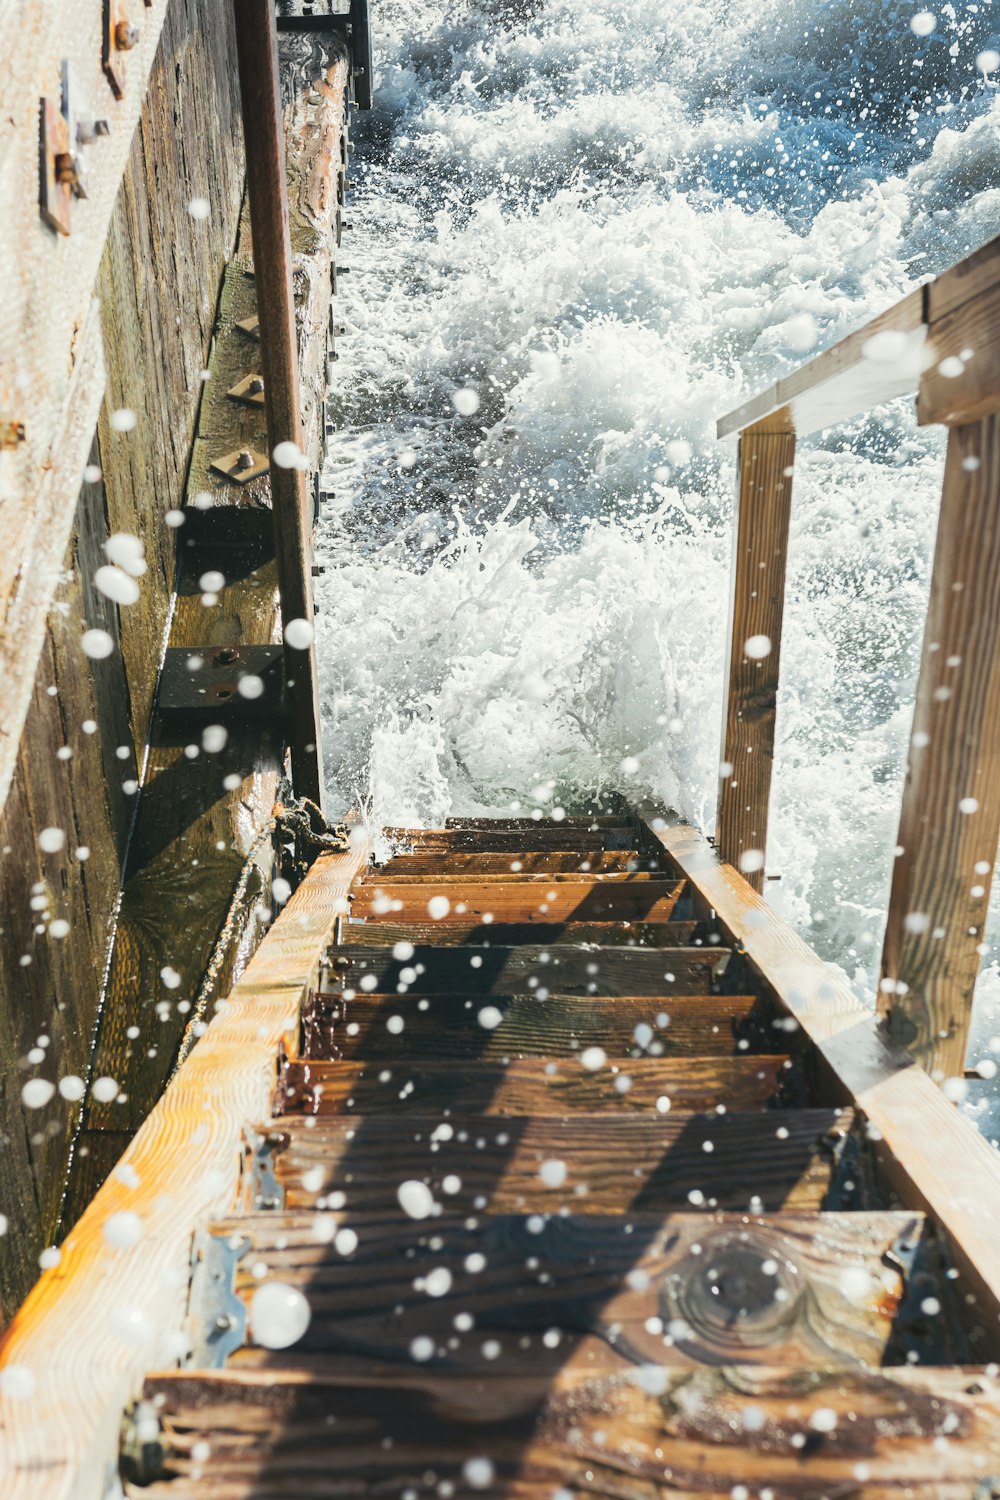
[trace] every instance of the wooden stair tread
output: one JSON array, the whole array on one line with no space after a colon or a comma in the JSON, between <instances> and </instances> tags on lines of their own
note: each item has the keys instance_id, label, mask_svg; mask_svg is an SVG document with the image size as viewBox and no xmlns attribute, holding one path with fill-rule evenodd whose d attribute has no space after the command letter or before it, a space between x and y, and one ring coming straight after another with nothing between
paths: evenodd
<instances>
[{"instance_id":1,"label":"wooden stair tread","mask_svg":"<svg viewBox=\"0 0 1000 1500\"><path fill-rule=\"evenodd\" d=\"M484 876L526 877L531 876L619 876L642 873L655 873L664 878L671 874L667 863L654 853L631 848L618 851L580 850L567 846L558 850L481 852L421 850L413 853L398 853L383 863L368 866L362 873L364 884L383 877L398 880L405 877L464 879L474 880Z\"/></svg>"},{"instance_id":2,"label":"wooden stair tread","mask_svg":"<svg viewBox=\"0 0 1000 1500\"><path fill-rule=\"evenodd\" d=\"M212 1224L211 1237L240 1250L232 1285L245 1306L263 1280L298 1287L310 1302L311 1322L304 1336L282 1354L283 1361L346 1362L370 1370L412 1363L412 1339L428 1336L437 1342L428 1364L500 1374L518 1370L588 1368L602 1345L605 1365L697 1366L741 1363L788 1367L876 1365L916 1359L950 1364L968 1356L952 1318L927 1319L919 1304L932 1292L945 1308L952 1301L941 1250L919 1213L716 1215L551 1216L539 1225L516 1215L487 1217L474 1226L454 1217L377 1221L344 1214L262 1214ZM257 1362L271 1355L253 1344L252 1322L238 1362ZM427 1277L443 1271L451 1281L440 1294L427 1291ZM345 1226L356 1236L356 1248L345 1251L334 1242ZM472 1317L468 1326L453 1327L456 1312ZM500 1345L482 1354L487 1338Z\"/></svg>"},{"instance_id":3,"label":"wooden stair tread","mask_svg":"<svg viewBox=\"0 0 1000 1500\"><path fill-rule=\"evenodd\" d=\"M970 1500L989 1495L990 1476L1000 1472L1000 1394L995 1367L894 1368L886 1371L810 1371L737 1366L710 1370L639 1370L630 1374L474 1377L421 1370L389 1380L266 1368L213 1372L172 1371L148 1377L142 1394L162 1415L169 1478L127 1493L150 1500L210 1496L215 1500L329 1500L342 1493L396 1495L423 1478L429 1494L446 1482L457 1500L485 1494L520 1500L550 1500L556 1490L609 1497L666 1494L679 1500L732 1500L741 1485L754 1500L769 1486L777 1500L856 1496L868 1500Z\"/></svg>"},{"instance_id":4,"label":"wooden stair tread","mask_svg":"<svg viewBox=\"0 0 1000 1500\"><path fill-rule=\"evenodd\" d=\"M349 1000L326 991L312 995L304 1013L304 1053L311 1057L404 1060L459 1058L494 1059L519 1056L566 1057L588 1045L598 1045L611 1055L694 1056L787 1051L794 1036L773 1027L769 1006L748 995L623 996L608 998L552 994L544 1002L532 994L463 996L359 995ZM636 1039L636 1027L641 1027L642 1047Z\"/></svg>"},{"instance_id":5,"label":"wooden stair tread","mask_svg":"<svg viewBox=\"0 0 1000 1500\"><path fill-rule=\"evenodd\" d=\"M785 1055L687 1058L680 1061L644 1058L609 1058L607 1066L593 1072L572 1056L556 1063L537 1058L490 1064L427 1060L416 1064L407 1059L388 1067L382 1062L300 1060L285 1067L276 1095L278 1112L334 1115L379 1113L406 1116L411 1111L450 1110L505 1115L570 1112L648 1113L676 1109L702 1112L721 1104L731 1109L760 1109L784 1097L800 1103L803 1086Z\"/></svg>"},{"instance_id":6,"label":"wooden stair tread","mask_svg":"<svg viewBox=\"0 0 1000 1500\"><path fill-rule=\"evenodd\" d=\"M391 915L394 921L410 916L423 920L430 914L430 901L449 903L434 919L445 922L490 914L495 921L667 920L685 888L685 881L637 874L622 880L562 876L557 879L495 876L457 882L427 879L394 881L386 877L356 885L350 896L351 914L356 917Z\"/></svg>"},{"instance_id":7,"label":"wooden stair tread","mask_svg":"<svg viewBox=\"0 0 1000 1500\"><path fill-rule=\"evenodd\" d=\"M478 860L465 866L454 867L450 859L443 858L437 868L407 870L403 860L393 860L384 865L367 867L358 877L357 888L369 887L389 883L403 885L418 884L454 886L511 882L526 885L531 889L540 883L584 882L601 885L662 882L673 878L653 858L652 865L634 869L621 866L584 872L575 862L564 868L549 869L542 866L513 871L505 855L496 860L496 869L482 868ZM489 863L496 856L484 856Z\"/></svg>"},{"instance_id":8,"label":"wooden stair tread","mask_svg":"<svg viewBox=\"0 0 1000 1500\"><path fill-rule=\"evenodd\" d=\"M535 987L549 991L611 996L648 994L665 998L674 993L708 992L718 969L730 958L730 950L711 946L678 947L667 951L564 944L523 944L509 947L466 944L441 948L428 944L415 945L411 957L395 959L392 949L342 943L330 955L328 973L329 989L372 990L391 994L401 982L411 994L456 992L490 994Z\"/></svg>"},{"instance_id":9,"label":"wooden stair tread","mask_svg":"<svg viewBox=\"0 0 1000 1500\"><path fill-rule=\"evenodd\" d=\"M639 830L634 826L620 825L594 828L578 824L568 828L564 824L536 825L532 829L486 828L479 829L445 828L412 829L388 827L382 829L382 838L396 849L407 848L415 850L450 850L473 853L503 852L507 850L539 851L564 848L612 850L634 848L639 842ZM653 847L648 838L641 845L645 850Z\"/></svg>"},{"instance_id":10,"label":"wooden stair tread","mask_svg":"<svg viewBox=\"0 0 1000 1500\"><path fill-rule=\"evenodd\" d=\"M466 943L511 946L526 943L590 943L603 946L666 948L690 945L702 925L693 920L672 919L654 922L484 923L475 919L436 924L433 920L400 923L378 918L345 922L342 927L342 940L351 945L393 945L397 942L432 943L442 946L453 946Z\"/></svg>"},{"instance_id":11,"label":"wooden stair tread","mask_svg":"<svg viewBox=\"0 0 1000 1500\"><path fill-rule=\"evenodd\" d=\"M804 1210L845 1206L862 1190L864 1174L846 1165L852 1111L806 1109L753 1113L669 1113L660 1117L593 1115L515 1117L462 1115L454 1120L411 1114L406 1124L381 1116L351 1118L282 1116L259 1128L263 1139L272 1143L273 1169L291 1210L325 1205L330 1191L344 1192L347 1211L392 1217L399 1213L394 1185L410 1177L427 1180L437 1195L446 1176L459 1179L451 1198L454 1212L558 1212L663 1212L687 1206L755 1211ZM543 1162L560 1160L566 1169L559 1187L548 1186L540 1174ZM864 1155L868 1148L853 1134L854 1152Z\"/></svg>"}]
</instances>

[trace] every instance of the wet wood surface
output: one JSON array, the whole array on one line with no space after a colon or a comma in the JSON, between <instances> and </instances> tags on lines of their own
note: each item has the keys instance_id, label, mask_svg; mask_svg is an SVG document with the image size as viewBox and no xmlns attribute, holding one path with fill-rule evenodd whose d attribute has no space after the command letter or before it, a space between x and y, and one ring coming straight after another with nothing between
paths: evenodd
<instances>
[{"instance_id":1,"label":"wet wood surface","mask_svg":"<svg viewBox=\"0 0 1000 1500\"><path fill-rule=\"evenodd\" d=\"M410 1112L444 1110L509 1115L593 1112L656 1114L671 1110L706 1111L720 1106L743 1111L788 1101L802 1102L803 1084L793 1073L788 1057L777 1055L672 1059L639 1057L609 1058L606 1066L593 1071L574 1058L563 1058L558 1064L539 1058L524 1058L502 1065L444 1062L401 1063L389 1068L380 1063L296 1061L285 1069L276 1096L276 1113L302 1112L307 1115L389 1114L403 1118Z\"/></svg>"},{"instance_id":2,"label":"wet wood surface","mask_svg":"<svg viewBox=\"0 0 1000 1500\"><path fill-rule=\"evenodd\" d=\"M416 945L430 943L440 947L471 943L510 946L526 942L541 944L592 944L600 946L670 948L690 945L698 934L700 924L692 920L682 921L673 918L660 922L485 923L475 918L464 921L458 916L449 922L421 921L393 924L382 918L345 922L341 928L344 941L353 946L393 946L398 942Z\"/></svg>"},{"instance_id":3,"label":"wet wood surface","mask_svg":"<svg viewBox=\"0 0 1000 1500\"><path fill-rule=\"evenodd\" d=\"M470 992L506 994L534 987L566 994L633 995L646 993L666 998L672 993L708 993L730 950L707 946L664 950L605 948L559 944L544 946L532 943L512 947L467 945L439 948L428 945L415 946L413 954L405 960L394 957L392 949L342 944L331 954L328 984L330 989L393 992L400 983L412 994Z\"/></svg>"},{"instance_id":4,"label":"wet wood surface","mask_svg":"<svg viewBox=\"0 0 1000 1500\"><path fill-rule=\"evenodd\" d=\"M746 853L752 850L761 863L747 872L747 879L759 891L763 886L778 685L795 446L795 433L749 428L741 434L739 452L739 489L734 526L727 670L724 692L724 726L717 820L717 842L722 858L739 868Z\"/></svg>"},{"instance_id":5,"label":"wet wood surface","mask_svg":"<svg viewBox=\"0 0 1000 1500\"><path fill-rule=\"evenodd\" d=\"M118 1081L121 1093L109 1102L87 1103L64 1202L63 1224L72 1224L103 1179L115 1156L100 1136L112 1131L119 1151L122 1137L137 1128L165 1086L192 1026L222 993L262 934L273 857L270 843L257 838L269 822L283 765L280 735L250 718L231 722L224 750L208 753L200 743L204 722L179 722L159 715L152 726L147 769L129 852L116 934L91 1064L93 1074ZM188 483L187 519L179 531L174 608L168 645L197 652L273 642L280 637L275 556L267 477L242 488L208 475L213 457L246 445L266 449L263 416L226 395L252 354L236 323L256 309L251 246L245 214L236 253L227 269L218 308L212 359ZM331 76L323 75L322 93L302 81L288 108L288 169L296 203L296 238L308 293L298 304L299 329L310 341L308 376L325 387L326 370L313 351L316 320L325 320L330 300L331 217L336 214L336 198L316 191L315 178L339 151L344 119L344 64L339 43L333 43ZM320 457L319 393L313 392L308 441L314 464ZM221 961L213 986L204 989L204 974L222 942ZM223 575L223 586L208 592L201 581L211 571ZM305 267L321 239L321 265ZM202 509L198 494L210 496L211 508ZM241 875L246 889L234 903Z\"/></svg>"},{"instance_id":6,"label":"wet wood surface","mask_svg":"<svg viewBox=\"0 0 1000 1500\"><path fill-rule=\"evenodd\" d=\"M278 1047L294 1052L299 1003L311 982L356 868L367 852L363 841L351 855L321 857L264 940L228 1000L127 1148L119 1170L111 1175L63 1244L60 1265L43 1273L0 1345L0 1370L27 1365L37 1384L30 1401L5 1402L3 1442L0 1446L0 1492L9 1500L66 1500L84 1494L103 1494L108 1465L116 1451L122 1410L169 1332L180 1328L185 1308L192 1222L229 1213L236 1201L242 1137L246 1122L269 1108ZM109 1217L126 1212L139 1216L142 1238L126 1247L112 1247L104 1232ZM115 1309L128 1309L125 1325L114 1324Z\"/></svg>"},{"instance_id":7,"label":"wet wood surface","mask_svg":"<svg viewBox=\"0 0 1000 1500\"><path fill-rule=\"evenodd\" d=\"M547 877L584 874L619 875L638 872L662 872L664 867L661 859L633 848L611 851L566 848L522 851L457 852L447 849L431 851L422 849L409 853L401 853L373 867L365 876L365 883L387 877L395 881L412 876L472 880L484 875L505 876L539 875Z\"/></svg>"},{"instance_id":8,"label":"wet wood surface","mask_svg":"<svg viewBox=\"0 0 1000 1500\"><path fill-rule=\"evenodd\" d=\"M934 1076L962 1076L1000 829L1000 529L995 518L1000 487L1000 414L950 430L921 662L897 841L900 852L893 864L879 1000L891 1037Z\"/></svg>"},{"instance_id":9,"label":"wet wood surface","mask_svg":"<svg viewBox=\"0 0 1000 1500\"><path fill-rule=\"evenodd\" d=\"M167 1480L128 1494L163 1500L188 1492L198 1442L214 1447L211 1472L218 1500L282 1500L333 1467L343 1483L396 1496L420 1473L453 1486L455 1500L471 1500L479 1469L466 1470L469 1460L486 1458L491 1467L490 1493L518 1500L544 1500L558 1489L604 1496L668 1494L681 1500L730 1500L741 1486L753 1493L769 1488L782 1500L863 1495L865 1500L968 1500L1000 1466L1000 1390L995 1370L978 1368L830 1371L731 1366L713 1370L677 1370L639 1377L618 1371L597 1377L576 1374L472 1378L416 1370L391 1382L260 1369L204 1374L167 1373L147 1381L145 1396L162 1401L168 1444ZM487 1442L480 1415L487 1400L496 1414Z\"/></svg>"},{"instance_id":10,"label":"wet wood surface","mask_svg":"<svg viewBox=\"0 0 1000 1500\"><path fill-rule=\"evenodd\" d=\"M453 1211L556 1213L565 1206L577 1212L664 1212L693 1206L750 1211L820 1210L839 1176L834 1153L851 1121L849 1112L809 1109L785 1112L667 1115L655 1119L581 1114L501 1120L496 1117L468 1115L446 1136L438 1116L410 1115L405 1126L381 1117L344 1122L320 1117L307 1124L300 1117L280 1117L266 1124L267 1135L289 1139L274 1159L275 1174L291 1211L314 1207L332 1191L345 1193L347 1211L391 1218L400 1214L396 1188L402 1180L418 1178L449 1199ZM540 1172L544 1161L562 1161L566 1172L560 1187L549 1187ZM447 1195L442 1182L457 1177L459 1189Z\"/></svg>"},{"instance_id":11,"label":"wet wood surface","mask_svg":"<svg viewBox=\"0 0 1000 1500\"><path fill-rule=\"evenodd\" d=\"M533 995L359 996L349 1001L323 991L311 996L304 1017L304 1052L307 1056L382 1059L397 1062L422 1058L496 1058L527 1056L568 1057L590 1045L600 1046L611 1056L643 1055L664 1056L732 1055L747 1050L785 1051L789 1036L772 1028L768 1011L751 996L674 995L668 1002L656 996L586 997L552 994L543 1002Z\"/></svg>"},{"instance_id":12,"label":"wet wood surface","mask_svg":"<svg viewBox=\"0 0 1000 1500\"><path fill-rule=\"evenodd\" d=\"M386 876L362 883L352 894L351 915L357 917L389 916L393 920L424 919L431 913L430 902L435 901L435 919L444 922L487 916L496 921L524 922L535 921L665 920L670 916L683 888L683 882L672 879L655 879L641 873L616 880L576 879L569 875L549 880L537 877L498 877L456 882L427 880L394 882Z\"/></svg>"},{"instance_id":13,"label":"wet wood surface","mask_svg":"<svg viewBox=\"0 0 1000 1500\"><path fill-rule=\"evenodd\" d=\"M211 1234L239 1245L233 1288L246 1305L265 1275L304 1291L313 1315L304 1339L282 1356L285 1363L367 1371L413 1368L412 1341L422 1335L434 1341L428 1368L496 1374L587 1369L590 1364L693 1368L741 1363L789 1368L875 1366L926 1352L920 1299L933 1293L948 1300L945 1266L919 1215L901 1213L714 1215L552 1216L539 1225L516 1215L487 1216L473 1227L448 1214L432 1221L390 1223L334 1213L319 1216L258 1215L212 1225ZM251 1336L232 1367L265 1363L273 1356L253 1341ZM342 1226L358 1234L357 1247L345 1256L333 1243ZM427 1293L427 1277L444 1269L451 1280L440 1297ZM868 1291L852 1298L840 1285L845 1265ZM961 1359L963 1346L946 1340L942 1352Z\"/></svg>"}]
</instances>

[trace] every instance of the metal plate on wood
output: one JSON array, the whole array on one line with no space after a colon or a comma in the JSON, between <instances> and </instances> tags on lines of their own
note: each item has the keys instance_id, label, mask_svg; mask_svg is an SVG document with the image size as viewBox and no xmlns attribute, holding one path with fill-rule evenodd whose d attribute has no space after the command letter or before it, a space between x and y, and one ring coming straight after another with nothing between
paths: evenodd
<instances>
[{"instance_id":1,"label":"metal plate on wood","mask_svg":"<svg viewBox=\"0 0 1000 1500\"><path fill-rule=\"evenodd\" d=\"M278 645L240 645L236 646L207 646L201 649L186 647L168 649L165 655L157 707L165 714L190 715L204 714L273 717L284 710L284 668L282 647Z\"/></svg>"},{"instance_id":2,"label":"metal plate on wood","mask_svg":"<svg viewBox=\"0 0 1000 1500\"><path fill-rule=\"evenodd\" d=\"M126 54L136 46L139 39L138 28L131 23L128 16L125 0L104 0L103 67L115 97L119 99L124 97L126 82Z\"/></svg>"},{"instance_id":3,"label":"metal plate on wood","mask_svg":"<svg viewBox=\"0 0 1000 1500\"><path fill-rule=\"evenodd\" d=\"M40 115L40 209L43 219L60 234L68 236L71 232L71 212L73 197L73 177L71 167L69 127L59 101L47 96L41 100Z\"/></svg>"},{"instance_id":4,"label":"metal plate on wood","mask_svg":"<svg viewBox=\"0 0 1000 1500\"><path fill-rule=\"evenodd\" d=\"M265 401L263 377L257 373L251 373L227 391L228 397L237 402L248 405L263 408Z\"/></svg>"},{"instance_id":5,"label":"metal plate on wood","mask_svg":"<svg viewBox=\"0 0 1000 1500\"><path fill-rule=\"evenodd\" d=\"M270 466L267 457L259 454L252 449L244 448L222 456L211 461L211 469L238 484L243 484L269 471Z\"/></svg>"}]
</instances>

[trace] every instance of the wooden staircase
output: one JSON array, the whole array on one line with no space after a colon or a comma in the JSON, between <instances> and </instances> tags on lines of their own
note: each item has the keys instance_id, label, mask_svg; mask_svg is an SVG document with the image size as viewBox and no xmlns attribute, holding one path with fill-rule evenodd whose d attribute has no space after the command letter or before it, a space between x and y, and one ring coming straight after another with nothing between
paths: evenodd
<instances>
[{"instance_id":1,"label":"wooden staircase","mask_svg":"<svg viewBox=\"0 0 1000 1500\"><path fill-rule=\"evenodd\" d=\"M362 1495L463 1500L472 1493L564 1500L590 1491L624 1500L701 1495L736 1500L911 1497L977 1500L1000 1493L1000 1386L992 1366L1000 1329L951 1227L913 1193L897 1196L891 1146L838 1084L823 1050L743 945L735 943L665 844L640 820L622 815L551 822L470 820L427 831L394 831L399 852L386 864L363 866L301 1015L299 1047L279 1060L273 1115L247 1131L239 1212L198 1226L187 1317L194 1347L188 1366L149 1375L124 1431L122 1471L127 1495L198 1500L284 1500Z\"/></svg>"}]
</instances>

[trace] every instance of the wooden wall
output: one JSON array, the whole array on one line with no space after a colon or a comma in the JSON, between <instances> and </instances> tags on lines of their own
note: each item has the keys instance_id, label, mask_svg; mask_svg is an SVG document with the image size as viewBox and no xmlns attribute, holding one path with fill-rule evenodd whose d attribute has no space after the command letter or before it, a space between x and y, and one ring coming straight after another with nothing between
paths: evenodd
<instances>
[{"instance_id":1,"label":"wooden wall","mask_svg":"<svg viewBox=\"0 0 1000 1500\"><path fill-rule=\"evenodd\" d=\"M181 503L223 269L237 231L243 174L230 6L217 0L170 0L153 72L107 239L97 283L108 381L92 457L104 481L83 484L20 747L14 784L0 822L0 1210L9 1226L0 1239L0 1325L8 1319L38 1274L38 1254L54 1237L78 1105L57 1095L45 1107L29 1109L21 1101L26 1080L86 1075L113 930L125 844L146 730L170 602L175 535L163 522L164 511ZM137 604L118 609L92 585L109 532L129 532L143 539L148 567ZM105 661L92 662L81 651L80 636L91 625L110 630L117 647ZM137 426L128 434L112 430L110 414L123 406L137 412ZM65 830L65 849L45 854L37 840L46 827ZM209 200L210 217L196 220L187 210L193 197ZM28 1059L36 1046L45 1052L44 1062Z\"/></svg>"}]
</instances>

